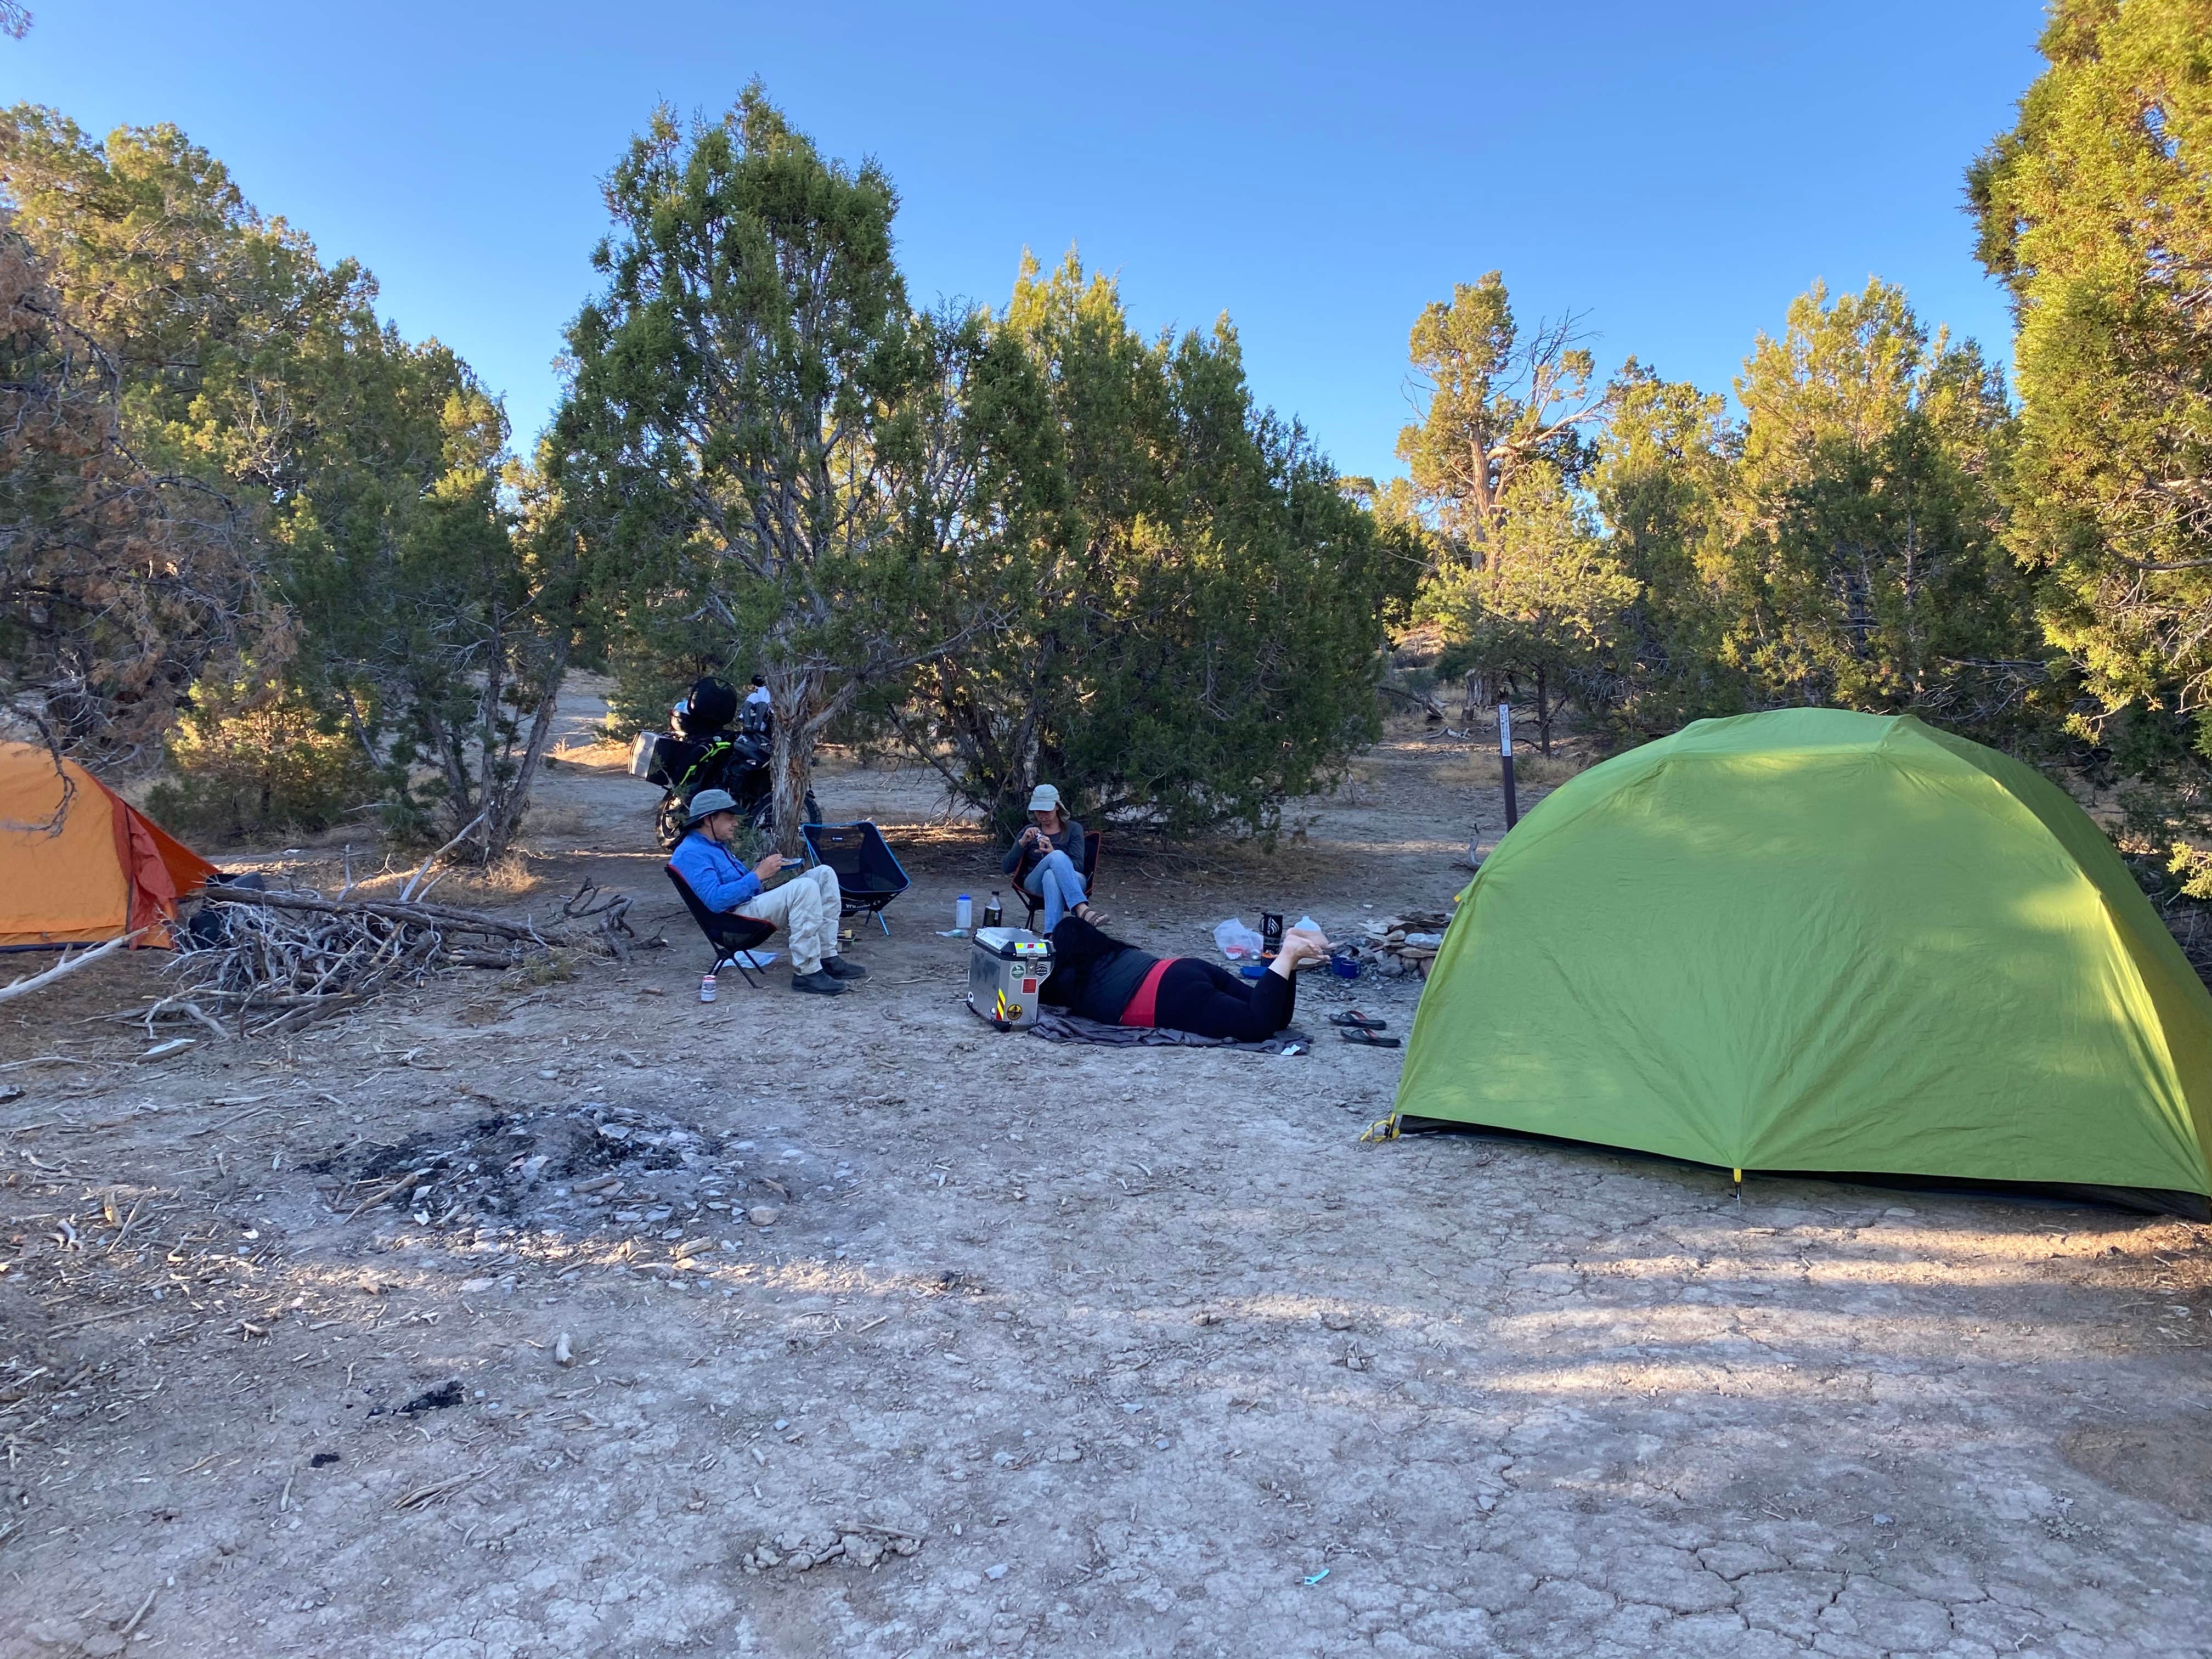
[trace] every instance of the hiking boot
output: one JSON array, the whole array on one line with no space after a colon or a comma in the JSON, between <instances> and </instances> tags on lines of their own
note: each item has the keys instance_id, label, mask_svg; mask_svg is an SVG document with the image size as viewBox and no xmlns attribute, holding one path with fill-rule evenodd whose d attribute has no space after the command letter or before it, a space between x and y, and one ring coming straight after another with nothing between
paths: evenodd
<instances>
[{"instance_id":1,"label":"hiking boot","mask_svg":"<svg viewBox=\"0 0 2212 1659\"><path fill-rule=\"evenodd\" d=\"M844 987L837 978L824 971L818 969L813 973L803 975L793 974L792 988L794 991L824 995L836 995L844 994Z\"/></svg>"},{"instance_id":2,"label":"hiking boot","mask_svg":"<svg viewBox=\"0 0 2212 1659\"><path fill-rule=\"evenodd\" d=\"M868 971L865 967L847 962L841 957L825 957L822 962L822 970L839 981L860 981L868 978Z\"/></svg>"}]
</instances>

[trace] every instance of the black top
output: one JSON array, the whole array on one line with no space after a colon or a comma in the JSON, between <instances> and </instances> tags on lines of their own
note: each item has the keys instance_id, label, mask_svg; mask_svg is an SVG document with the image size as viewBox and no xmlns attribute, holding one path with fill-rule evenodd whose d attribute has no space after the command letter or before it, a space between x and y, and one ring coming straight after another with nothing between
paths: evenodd
<instances>
[{"instance_id":1,"label":"black top","mask_svg":"<svg viewBox=\"0 0 2212 1659\"><path fill-rule=\"evenodd\" d=\"M1038 994L1041 1001L1103 1024L1115 1024L1159 957L1107 935L1083 919L1069 915L1050 933L1054 950L1054 969Z\"/></svg>"}]
</instances>

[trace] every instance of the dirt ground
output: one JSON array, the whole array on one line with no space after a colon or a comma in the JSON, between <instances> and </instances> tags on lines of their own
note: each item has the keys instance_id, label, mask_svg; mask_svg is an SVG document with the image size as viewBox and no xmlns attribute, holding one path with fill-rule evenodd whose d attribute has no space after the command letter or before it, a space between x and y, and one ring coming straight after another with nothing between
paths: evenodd
<instances>
[{"instance_id":1,"label":"dirt ground","mask_svg":"<svg viewBox=\"0 0 2212 1659\"><path fill-rule=\"evenodd\" d=\"M466 1659L577 1655L2177 1655L2212 1652L2211 1230L2098 1207L1753 1178L1738 1203L1724 1174L1601 1152L1465 1134L1360 1144L1393 1092L1398 1054L1338 1042L1324 1018L1352 998L1404 1029L1417 985L1305 986L1310 1055L1073 1048L992 1031L963 1010L951 899L995 885L996 859L918 773L825 769L824 805L883 823L915 884L850 951L874 976L836 1003L725 979L714 1006L695 1000L704 954L647 842L653 792L587 751L548 779L525 869L454 899L548 908L585 873L629 892L669 945L552 983L465 972L288 1043L216 1043L148 1060L143 1032L99 1017L154 991L157 961L126 959L0 1013L0 1655L230 1654ZM1222 916L1307 911L1332 928L1449 900L1471 823L1497 838L1494 756L1399 731L1279 851L1108 846L1100 898L1139 942L1200 953ZM335 886L335 844L228 860ZM422 1170L398 1206L362 1206Z\"/></svg>"}]
</instances>

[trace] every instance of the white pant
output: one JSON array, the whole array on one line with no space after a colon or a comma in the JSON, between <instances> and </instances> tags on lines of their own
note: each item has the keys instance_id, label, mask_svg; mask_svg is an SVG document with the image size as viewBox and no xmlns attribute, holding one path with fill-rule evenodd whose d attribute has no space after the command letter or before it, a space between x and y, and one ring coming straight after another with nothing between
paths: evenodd
<instances>
[{"instance_id":1,"label":"white pant","mask_svg":"<svg viewBox=\"0 0 2212 1659\"><path fill-rule=\"evenodd\" d=\"M838 955L836 929L842 905L836 875L827 866L818 865L798 873L793 878L744 902L734 914L775 925L787 933L794 973L805 975L819 969L823 957Z\"/></svg>"}]
</instances>

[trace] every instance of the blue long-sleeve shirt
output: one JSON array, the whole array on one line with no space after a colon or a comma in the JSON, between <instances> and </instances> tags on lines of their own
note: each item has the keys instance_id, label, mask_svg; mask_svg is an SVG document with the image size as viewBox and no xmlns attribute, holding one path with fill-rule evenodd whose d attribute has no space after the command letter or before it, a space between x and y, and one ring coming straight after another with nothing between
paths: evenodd
<instances>
[{"instance_id":1,"label":"blue long-sleeve shirt","mask_svg":"<svg viewBox=\"0 0 2212 1659\"><path fill-rule=\"evenodd\" d=\"M684 836L669 860L708 909L719 913L731 913L763 890L762 879L727 848L698 829Z\"/></svg>"}]
</instances>

